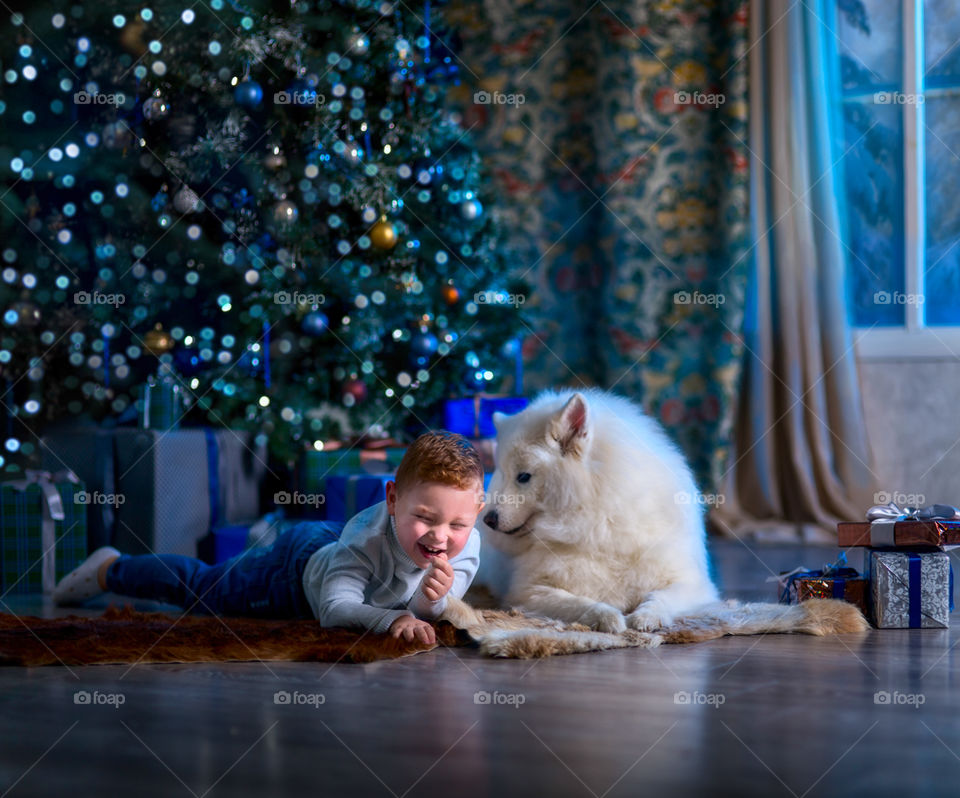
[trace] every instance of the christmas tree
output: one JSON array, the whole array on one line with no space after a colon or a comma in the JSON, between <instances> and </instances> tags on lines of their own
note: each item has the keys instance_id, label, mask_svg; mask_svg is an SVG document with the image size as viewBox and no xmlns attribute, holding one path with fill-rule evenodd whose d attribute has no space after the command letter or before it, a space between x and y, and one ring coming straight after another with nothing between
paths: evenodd
<instances>
[{"instance_id":1,"label":"christmas tree","mask_svg":"<svg viewBox=\"0 0 960 798\"><path fill-rule=\"evenodd\" d=\"M525 286L510 277L511 258L496 235L496 199L457 115L446 107L446 88L456 80L456 61L434 8L372 2L155 4L143 9L108 0L95 4L41 4L9 16L2 29L0 234L2 238L0 381L6 425L3 454L8 470L36 455L36 439L47 422L66 418L121 419L132 415L138 389L151 376L182 386L189 422L256 429L277 457L289 462L301 449L362 434L407 436L426 426L439 426L442 398L512 388Z\"/></svg>"}]
</instances>

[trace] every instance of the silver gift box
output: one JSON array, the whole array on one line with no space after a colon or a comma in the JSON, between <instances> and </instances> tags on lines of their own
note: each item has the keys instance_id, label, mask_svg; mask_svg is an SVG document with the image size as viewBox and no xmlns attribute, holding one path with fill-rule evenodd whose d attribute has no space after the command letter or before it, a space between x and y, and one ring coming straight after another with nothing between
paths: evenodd
<instances>
[{"instance_id":1,"label":"silver gift box","mask_svg":"<svg viewBox=\"0 0 960 798\"><path fill-rule=\"evenodd\" d=\"M910 554L920 557L920 628L948 628L949 623L951 591L950 586L950 563L948 554L941 551L925 552L875 551L870 552L870 575L873 616L875 625L879 628L910 628Z\"/></svg>"}]
</instances>

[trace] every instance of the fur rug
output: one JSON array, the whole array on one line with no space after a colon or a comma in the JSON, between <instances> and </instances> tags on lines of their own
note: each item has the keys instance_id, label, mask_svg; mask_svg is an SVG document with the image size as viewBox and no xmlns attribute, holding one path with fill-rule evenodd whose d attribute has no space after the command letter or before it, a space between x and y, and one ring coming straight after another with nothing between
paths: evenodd
<instances>
[{"instance_id":1,"label":"fur rug","mask_svg":"<svg viewBox=\"0 0 960 798\"><path fill-rule=\"evenodd\" d=\"M180 619L168 614L138 612L129 606L108 608L100 618L74 616L52 619L0 614L0 665L76 665L130 663L185 663L235 661L311 661L361 663L407 656L437 647L401 641L387 635L362 634L344 629L323 629L311 620L272 621L237 618L222 619L188 615ZM723 636L769 633L797 633L820 635L861 632L870 628L857 608L843 601L812 599L795 606L761 603L718 602L678 621L668 629L649 634L631 630L618 634L596 632L580 625L527 616L514 611L475 608L452 597L442 620L435 625L438 645L449 647L477 645L482 655L523 659L618 648L652 648L661 644L701 642Z\"/></svg>"},{"instance_id":2,"label":"fur rug","mask_svg":"<svg viewBox=\"0 0 960 798\"><path fill-rule=\"evenodd\" d=\"M634 647L652 648L664 643L686 643L699 642L729 635L746 635L776 633L799 633L817 636L863 632L871 628L860 611L853 604L831 599L812 599L797 605L784 605L768 603L743 603L731 600L718 602L702 607L693 614L679 618L668 628L650 634L629 629L619 634L596 632L584 626L525 616L517 612L487 609L478 610L459 600L449 598L443 618L459 629L465 630L479 646L481 653L489 656L527 659L597 650Z\"/></svg>"},{"instance_id":3,"label":"fur rug","mask_svg":"<svg viewBox=\"0 0 960 798\"><path fill-rule=\"evenodd\" d=\"M344 629L323 629L311 620L278 621L189 615L179 619L169 614L137 612L128 605L122 608L111 606L98 618L74 616L54 619L0 614L0 665L78 665L124 663L185 663L231 661L309 661L362 663L405 656L436 648L422 643L410 643L385 635L362 634ZM471 645L470 638L447 623L436 624L438 644L446 646Z\"/></svg>"}]
</instances>

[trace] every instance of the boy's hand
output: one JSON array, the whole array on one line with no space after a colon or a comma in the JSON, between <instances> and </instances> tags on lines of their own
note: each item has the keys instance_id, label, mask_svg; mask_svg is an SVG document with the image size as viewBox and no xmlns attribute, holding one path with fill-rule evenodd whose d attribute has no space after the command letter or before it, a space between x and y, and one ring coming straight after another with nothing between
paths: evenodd
<instances>
[{"instance_id":1,"label":"boy's hand","mask_svg":"<svg viewBox=\"0 0 960 798\"><path fill-rule=\"evenodd\" d=\"M393 636L398 638L402 636L407 641L411 641L417 640L431 645L435 643L435 633L433 627L428 623L409 615L404 615L397 618L391 625L388 632Z\"/></svg>"},{"instance_id":2,"label":"boy's hand","mask_svg":"<svg viewBox=\"0 0 960 798\"><path fill-rule=\"evenodd\" d=\"M432 560L431 566L423 578L421 588L426 598L432 602L438 601L447 594L454 581L454 569L447 560L445 554L442 554Z\"/></svg>"}]
</instances>

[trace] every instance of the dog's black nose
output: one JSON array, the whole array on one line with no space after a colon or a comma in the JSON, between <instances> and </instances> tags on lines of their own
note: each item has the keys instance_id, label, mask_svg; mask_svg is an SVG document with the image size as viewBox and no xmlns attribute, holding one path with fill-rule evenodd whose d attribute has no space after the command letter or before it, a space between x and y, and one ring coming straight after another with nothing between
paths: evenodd
<instances>
[{"instance_id":1,"label":"dog's black nose","mask_svg":"<svg viewBox=\"0 0 960 798\"><path fill-rule=\"evenodd\" d=\"M492 510L486 514L483 519L484 523L491 529L496 530L498 525L498 514L496 510Z\"/></svg>"}]
</instances>

